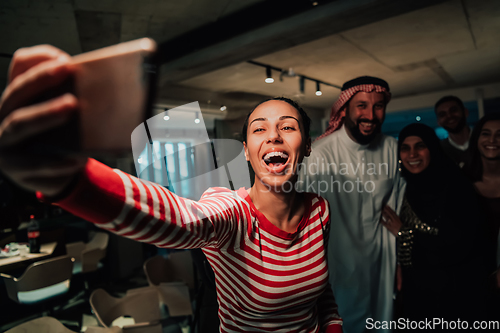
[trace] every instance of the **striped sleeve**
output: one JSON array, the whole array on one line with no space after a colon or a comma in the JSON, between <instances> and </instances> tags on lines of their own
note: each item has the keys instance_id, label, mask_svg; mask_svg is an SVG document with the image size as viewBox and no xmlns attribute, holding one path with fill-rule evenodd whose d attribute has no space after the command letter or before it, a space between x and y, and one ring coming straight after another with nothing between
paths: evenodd
<instances>
[{"instance_id":1,"label":"striped sleeve","mask_svg":"<svg viewBox=\"0 0 500 333\"><path fill-rule=\"evenodd\" d=\"M319 321L323 331L327 333L334 332L342 332L342 320L338 313L338 307L335 301L332 289L330 283L328 283L327 287L321 296L319 297L318 302Z\"/></svg>"},{"instance_id":2,"label":"striped sleeve","mask_svg":"<svg viewBox=\"0 0 500 333\"><path fill-rule=\"evenodd\" d=\"M332 288L329 281L325 289L325 290L318 300L318 308L319 322L324 333L342 333L342 320L338 312L338 307L335 300ZM330 231L330 209L328 201L321 197L322 201L322 211L324 211L324 219L327 220L325 231L325 255L327 255L328 242Z\"/></svg>"},{"instance_id":3,"label":"striped sleeve","mask_svg":"<svg viewBox=\"0 0 500 333\"><path fill-rule=\"evenodd\" d=\"M227 239L234 230L242 212L238 208L234 192L227 189L217 188L208 189L199 202L179 197L158 184L144 181L118 170L114 170L90 158L75 188L70 195L57 203L61 207L73 214L94 223L98 226L122 236L138 241L145 242L161 247L186 249L191 248L198 248L210 245L215 247L222 240Z\"/></svg>"}]
</instances>

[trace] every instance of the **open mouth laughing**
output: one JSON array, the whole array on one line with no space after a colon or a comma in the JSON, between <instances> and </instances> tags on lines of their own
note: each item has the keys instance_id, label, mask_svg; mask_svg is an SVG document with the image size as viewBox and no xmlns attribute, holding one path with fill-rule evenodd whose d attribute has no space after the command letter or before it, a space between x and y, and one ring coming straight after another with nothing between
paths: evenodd
<instances>
[{"instance_id":1,"label":"open mouth laughing","mask_svg":"<svg viewBox=\"0 0 500 333\"><path fill-rule=\"evenodd\" d=\"M359 120L358 123L358 127L360 132L365 134L369 134L373 133L376 129L379 123L380 122L375 121L363 120Z\"/></svg>"},{"instance_id":2,"label":"open mouth laughing","mask_svg":"<svg viewBox=\"0 0 500 333\"><path fill-rule=\"evenodd\" d=\"M282 150L276 150L272 150L267 152L263 155L262 159L266 166L266 169L271 173L277 174L282 173L285 169L288 163L289 159L289 155L286 151Z\"/></svg>"}]
</instances>

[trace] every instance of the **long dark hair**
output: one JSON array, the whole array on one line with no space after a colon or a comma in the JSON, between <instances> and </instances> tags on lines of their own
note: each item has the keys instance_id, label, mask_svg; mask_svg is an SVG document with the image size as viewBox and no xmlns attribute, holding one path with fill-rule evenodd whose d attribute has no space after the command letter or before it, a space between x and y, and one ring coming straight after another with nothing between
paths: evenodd
<instances>
[{"instance_id":1,"label":"long dark hair","mask_svg":"<svg viewBox=\"0 0 500 333\"><path fill-rule=\"evenodd\" d=\"M500 112L494 112L486 115L480 119L473 129L469 143L468 155L468 163L466 163L463 169L465 173L470 179L473 182L481 181L483 177L483 169L482 160L479 152L478 145L478 140L483 127L486 122L491 121L500 120Z\"/></svg>"}]
</instances>

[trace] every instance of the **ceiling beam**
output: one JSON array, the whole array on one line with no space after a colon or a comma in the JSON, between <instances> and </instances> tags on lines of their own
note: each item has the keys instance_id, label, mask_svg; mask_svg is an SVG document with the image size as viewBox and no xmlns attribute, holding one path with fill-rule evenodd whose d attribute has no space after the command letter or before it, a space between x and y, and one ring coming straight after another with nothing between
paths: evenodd
<instances>
[{"instance_id":1,"label":"ceiling beam","mask_svg":"<svg viewBox=\"0 0 500 333\"><path fill-rule=\"evenodd\" d=\"M320 38L440 3L446 0L428 0L412 1L390 0L343 0L320 2L316 7L304 7L307 1L274 0L250 6L219 21L202 27L161 44L160 49L160 56L164 64L161 70L160 86L165 84L179 82L209 72ZM294 3L293 10L285 10ZM288 13L288 17L284 17L283 12ZM273 21L273 17L279 18Z\"/></svg>"}]
</instances>

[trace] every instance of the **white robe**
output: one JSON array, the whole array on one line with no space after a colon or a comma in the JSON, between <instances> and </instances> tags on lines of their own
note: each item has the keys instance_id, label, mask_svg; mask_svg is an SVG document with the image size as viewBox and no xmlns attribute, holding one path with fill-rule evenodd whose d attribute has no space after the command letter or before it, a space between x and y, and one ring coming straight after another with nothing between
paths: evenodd
<instances>
[{"instance_id":1,"label":"white robe","mask_svg":"<svg viewBox=\"0 0 500 333\"><path fill-rule=\"evenodd\" d=\"M353 141L343 127L313 145L311 156L305 159L301 171L298 186L300 190L318 193L330 202L331 224L328 252L328 259L330 278L339 312L344 321L344 333L357 333L366 331L367 318L379 321L392 319L396 258L395 237L383 226L379 223L382 209L386 203L399 213L404 193L405 183L398 170L397 141L391 137L381 135L368 145L361 145Z\"/></svg>"}]
</instances>

